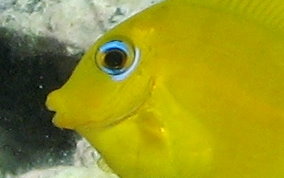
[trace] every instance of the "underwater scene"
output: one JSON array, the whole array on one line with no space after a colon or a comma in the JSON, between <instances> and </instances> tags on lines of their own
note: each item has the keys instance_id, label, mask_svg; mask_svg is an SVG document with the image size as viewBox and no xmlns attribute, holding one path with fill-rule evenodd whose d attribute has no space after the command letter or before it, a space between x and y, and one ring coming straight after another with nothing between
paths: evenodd
<instances>
[{"instance_id":1,"label":"underwater scene","mask_svg":"<svg viewBox=\"0 0 284 178\"><path fill-rule=\"evenodd\" d=\"M99 154L86 140L73 131L55 127L52 123L53 112L49 111L44 104L48 93L61 87L69 77L86 49L102 34L107 30L131 15L153 4L155 1L146 0L142 1L112 0L0 0L0 178L45 178L56 177L60 178L95 177L118 177L102 166L98 166L97 162L101 162Z\"/></svg>"},{"instance_id":2,"label":"underwater scene","mask_svg":"<svg viewBox=\"0 0 284 178\"><path fill-rule=\"evenodd\" d=\"M0 178L192 178L284 178L284 4L284 0L89 0L0 0Z\"/></svg>"}]
</instances>

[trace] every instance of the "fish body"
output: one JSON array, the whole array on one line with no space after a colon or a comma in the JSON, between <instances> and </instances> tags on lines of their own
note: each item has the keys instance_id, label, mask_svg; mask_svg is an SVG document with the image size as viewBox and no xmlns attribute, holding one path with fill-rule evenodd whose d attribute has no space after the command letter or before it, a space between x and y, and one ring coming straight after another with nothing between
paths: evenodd
<instances>
[{"instance_id":1,"label":"fish body","mask_svg":"<svg viewBox=\"0 0 284 178\"><path fill-rule=\"evenodd\" d=\"M247 178L279 178L284 177L284 46L283 1L273 0L269 1L253 0L248 1L234 0L168 0L153 6L130 18L105 34L87 51L69 80L62 88L51 93L47 99L47 106L56 112L53 122L56 126L75 130L87 139L102 155L106 162L119 176L129 178L162 177ZM123 57L125 62L119 63Z\"/></svg>"}]
</instances>

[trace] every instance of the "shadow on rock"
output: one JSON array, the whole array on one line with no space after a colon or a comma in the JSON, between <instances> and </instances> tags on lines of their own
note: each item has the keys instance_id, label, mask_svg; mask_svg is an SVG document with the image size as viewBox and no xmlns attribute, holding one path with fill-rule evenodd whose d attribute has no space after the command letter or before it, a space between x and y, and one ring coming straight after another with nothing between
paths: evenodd
<instances>
[{"instance_id":1,"label":"shadow on rock","mask_svg":"<svg viewBox=\"0 0 284 178\"><path fill-rule=\"evenodd\" d=\"M78 136L72 132L67 130L61 130L53 126L51 122L53 113L47 110L44 103L48 93L53 90L62 86L69 76L80 58L80 54L75 56L68 56L64 44L61 44L54 39L43 38L27 36L5 29L0 29L0 156L0 172L4 173L22 173L33 168L39 168L58 165L65 165L72 164L72 157L76 144L75 142Z\"/></svg>"}]
</instances>

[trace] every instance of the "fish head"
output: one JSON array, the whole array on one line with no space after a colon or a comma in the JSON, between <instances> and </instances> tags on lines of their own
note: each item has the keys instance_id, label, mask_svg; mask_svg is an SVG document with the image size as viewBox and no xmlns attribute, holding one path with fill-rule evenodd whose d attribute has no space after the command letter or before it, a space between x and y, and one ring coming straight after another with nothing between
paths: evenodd
<instances>
[{"instance_id":1,"label":"fish head","mask_svg":"<svg viewBox=\"0 0 284 178\"><path fill-rule=\"evenodd\" d=\"M176 13L175 8L170 8L173 1L167 1L143 11L130 18L104 34L95 43L85 54L69 79L63 87L51 93L46 100L48 108L56 112L53 121L56 126L62 128L73 129L86 138L101 154L111 168L122 177L164 177L174 175L180 171L174 166L174 162L184 165L193 165L190 169L186 169L179 175L187 175L191 172L199 169L204 170L204 166L211 162L211 148L208 143L208 137L202 126L190 116L180 108L172 94L168 90L167 86L178 87L171 83L169 79L183 80L184 67L189 65L188 59L193 57L194 52L188 50L194 43L197 31L188 25L184 30L184 25L178 21L172 20L169 25L169 18ZM186 150L191 154L185 154L179 150ZM194 34L184 38L186 33ZM174 74L178 71L180 75Z\"/></svg>"},{"instance_id":2,"label":"fish head","mask_svg":"<svg viewBox=\"0 0 284 178\"><path fill-rule=\"evenodd\" d=\"M111 30L98 39L94 45L87 51L81 60L70 78L63 87L49 94L46 103L49 109L56 112L53 121L55 125L61 128L73 129L77 127L91 123L99 126L105 126L116 123L135 113L138 109L149 97L154 84L154 70L158 70L154 64L155 60L153 54L153 49L148 45L148 41L152 38L151 29L141 22L135 20L131 20Z\"/></svg>"}]
</instances>

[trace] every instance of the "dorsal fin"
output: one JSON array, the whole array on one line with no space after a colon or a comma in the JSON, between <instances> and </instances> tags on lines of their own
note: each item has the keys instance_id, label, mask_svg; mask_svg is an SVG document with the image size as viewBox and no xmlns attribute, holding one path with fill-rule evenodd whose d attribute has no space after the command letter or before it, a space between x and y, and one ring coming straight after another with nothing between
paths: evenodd
<instances>
[{"instance_id":1,"label":"dorsal fin","mask_svg":"<svg viewBox=\"0 0 284 178\"><path fill-rule=\"evenodd\" d=\"M237 15L246 17L247 19L251 19L268 27L278 31L284 32L284 0L167 0L169 1L179 3L189 3L217 9L229 12Z\"/></svg>"}]
</instances>

